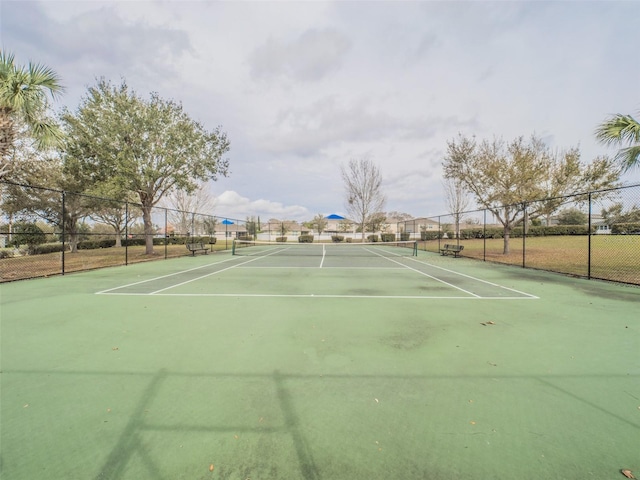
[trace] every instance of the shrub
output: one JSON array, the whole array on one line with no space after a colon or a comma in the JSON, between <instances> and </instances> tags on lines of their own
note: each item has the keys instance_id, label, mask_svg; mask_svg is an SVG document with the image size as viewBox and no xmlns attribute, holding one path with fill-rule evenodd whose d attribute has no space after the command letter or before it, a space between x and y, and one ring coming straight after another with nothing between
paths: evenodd
<instances>
[{"instance_id":1,"label":"shrub","mask_svg":"<svg viewBox=\"0 0 640 480\"><path fill-rule=\"evenodd\" d=\"M382 232L381 237L382 242L394 242L396 239L396 235L392 233L383 233Z\"/></svg>"},{"instance_id":2,"label":"shrub","mask_svg":"<svg viewBox=\"0 0 640 480\"><path fill-rule=\"evenodd\" d=\"M49 244L44 244L36 246L32 253L35 254L45 254L58 252L62 252L63 248L62 243L47 243ZM69 244L65 245L65 249L68 249L68 245Z\"/></svg>"},{"instance_id":3,"label":"shrub","mask_svg":"<svg viewBox=\"0 0 640 480\"><path fill-rule=\"evenodd\" d=\"M349 238L346 238L346 242L348 243L352 243L353 239L351 237L347 237Z\"/></svg>"},{"instance_id":4,"label":"shrub","mask_svg":"<svg viewBox=\"0 0 640 480\"><path fill-rule=\"evenodd\" d=\"M344 236L337 235L333 235L331 236L332 242L337 243L344 241ZM348 242L351 239L347 239Z\"/></svg>"},{"instance_id":5,"label":"shrub","mask_svg":"<svg viewBox=\"0 0 640 480\"><path fill-rule=\"evenodd\" d=\"M378 236L377 234L367 235L367 241L370 242L377 242L378 240Z\"/></svg>"},{"instance_id":6,"label":"shrub","mask_svg":"<svg viewBox=\"0 0 640 480\"><path fill-rule=\"evenodd\" d=\"M298 238L299 243L312 243L314 238L314 236L312 235L300 235Z\"/></svg>"},{"instance_id":7,"label":"shrub","mask_svg":"<svg viewBox=\"0 0 640 480\"><path fill-rule=\"evenodd\" d=\"M434 240L438 238L439 238L439 232L423 232L425 231L421 232L421 241Z\"/></svg>"},{"instance_id":8,"label":"shrub","mask_svg":"<svg viewBox=\"0 0 640 480\"><path fill-rule=\"evenodd\" d=\"M100 248L98 242L89 240L85 240L85 241L78 242L77 246L78 250L87 250Z\"/></svg>"},{"instance_id":9,"label":"shrub","mask_svg":"<svg viewBox=\"0 0 640 480\"><path fill-rule=\"evenodd\" d=\"M409 241L410 239L410 233L408 232L404 232L400 233L400 240L403 241Z\"/></svg>"},{"instance_id":10,"label":"shrub","mask_svg":"<svg viewBox=\"0 0 640 480\"><path fill-rule=\"evenodd\" d=\"M612 234L636 234L640 232L640 223L619 223L617 224L613 224L611 228Z\"/></svg>"},{"instance_id":11,"label":"shrub","mask_svg":"<svg viewBox=\"0 0 640 480\"><path fill-rule=\"evenodd\" d=\"M286 236L282 236L280 237L276 237L276 242L281 242L283 243L287 241L287 237Z\"/></svg>"},{"instance_id":12,"label":"shrub","mask_svg":"<svg viewBox=\"0 0 640 480\"><path fill-rule=\"evenodd\" d=\"M43 230L39 226L34 223L19 222L14 225L13 239L13 243L17 248L21 245L27 245L30 254L35 252L35 247L40 244L43 244L46 240L46 236Z\"/></svg>"},{"instance_id":13,"label":"shrub","mask_svg":"<svg viewBox=\"0 0 640 480\"><path fill-rule=\"evenodd\" d=\"M145 239L143 238L134 238L130 239L123 239L122 242L122 246L144 246L145 244ZM154 245L155 243L156 245L155 240L161 240L163 241L165 239L154 239Z\"/></svg>"},{"instance_id":14,"label":"shrub","mask_svg":"<svg viewBox=\"0 0 640 480\"><path fill-rule=\"evenodd\" d=\"M99 241L98 244L99 248L109 248L115 246L116 242L115 238L111 238L113 239L104 239Z\"/></svg>"}]
</instances>

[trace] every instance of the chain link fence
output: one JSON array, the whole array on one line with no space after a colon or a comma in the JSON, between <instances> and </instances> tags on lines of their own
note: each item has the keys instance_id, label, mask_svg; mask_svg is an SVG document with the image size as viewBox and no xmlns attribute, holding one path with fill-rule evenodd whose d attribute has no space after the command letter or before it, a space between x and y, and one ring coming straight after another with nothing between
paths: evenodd
<instances>
[{"instance_id":1,"label":"chain link fence","mask_svg":"<svg viewBox=\"0 0 640 480\"><path fill-rule=\"evenodd\" d=\"M231 249L234 238L254 238L270 240L303 234L300 227L283 222L260 224L259 219L244 220L157 207L146 210L138 203L71 193L52 189L0 182L0 282L45 276L160 259L173 258L192 254L185 245L194 242L204 243L211 251ZM421 249L439 254L448 243L464 246L461 256L487 261L545 270L583 277L640 285L640 184L493 208L405 220L396 225L402 240L418 240Z\"/></svg>"},{"instance_id":2,"label":"chain link fence","mask_svg":"<svg viewBox=\"0 0 640 480\"><path fill-rule=\"evenodd\" d=\"M160 207L153 207L145 211L142 205L134 202L104 198L0 181L0 282L62 274L77 271L192 255L186 244L200 242L212 251L231 249L233 239L246 237L246 222L242 220Z\"/></svg>"},{"instance_id":3,"label":"chain link fence","mask_svg":"<svg viewBox=\"0 0 640 480\"><path fill-rule=\"evenodd\" d=\"M603 190L485 209L406 220L398 223L397 230L408 238L418 240L420 249L440 254L445 244L462 245L461 256L487 261L550 271L582 277L640 285L640 184Z\"/></svg>"}]
</instances>

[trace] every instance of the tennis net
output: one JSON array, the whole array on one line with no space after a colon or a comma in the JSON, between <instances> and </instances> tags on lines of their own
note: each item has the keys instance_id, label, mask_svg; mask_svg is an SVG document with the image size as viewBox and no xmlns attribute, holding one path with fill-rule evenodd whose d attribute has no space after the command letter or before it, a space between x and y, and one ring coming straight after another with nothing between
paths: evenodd
<instances>
[{"instance_id":1,"label":"tennis net","mask_svg":"<svg viewBox=\"0 0 640 480\"><path fill-rule=\"evenodd\" d=\"M417 241L380 242L366 243L288 243L242 240L235 239L232 248L233 255L257 256L345 256L349 257L358 256L383 256L387 257L400 256L417 256Z\"/></svg>"}]
</instances>

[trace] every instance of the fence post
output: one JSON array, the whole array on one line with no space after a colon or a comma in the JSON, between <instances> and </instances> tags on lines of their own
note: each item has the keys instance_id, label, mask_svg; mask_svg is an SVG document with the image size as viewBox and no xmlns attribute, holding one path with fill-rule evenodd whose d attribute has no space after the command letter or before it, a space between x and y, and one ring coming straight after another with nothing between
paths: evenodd
<instances>
[{"instance_id":1,"label":"fence post","mask_svg":"<svg viewBox=\"0 0 640 480\"><path fill-rule=\"evenodd\" d=\"M168 257L168 210L169 209L165 208L165 216L164 221L165 219L164 232L164 243L165 259L169 258Z\"/></svg>"},{"instance_id":2,"label":"fence post","mask_svg":"<svg viewBox=\"0 0 640 480\"><path fill-rule=\"evenodd\" d=\"M528 223L527 207L527 203L523 201L523 219L522 236L523 234L522 247L523 252L522 255L522 267L526 269L526 238Z\"/></svg>"},{"instance_id":3,"label":"fence post","mask_svg":"<svg viewBox=\"0 0 640 480\"><path fill-rule=\"evenodd\" d=\"M61 220L62 242L62 246L61 269L61 274L64 275L65 273L65 240L66 234L65 223L66 225L65 218L65 191L62 191L62 216Z\"/></svg>"},{"instance_id":4,"label":"fence post","mask_svg":"<svg viewBox=\"0 0 640 480\"><path fill-rule=\"evenodd\" d=\"M487 210L486 207L483 211L484 215L483 226L483 261L486 261L486 235L487 215Z\"/></svg>"},{"instance_id":5,"label":"fence post","mask_svg":"<svg viewBox=\"0 0 640 480\"><path fill-rule=\"evenodd\" d=\"M588 271L587 278L591 280L591 262L592 246L591 242L592 238L592 195L589 191L588 200L589 205L588 212L588 260L587 258L588 264Z\"/></svg>"},{"instance_id":6,"label":"fence post","mask_svg":"<svg viewBox=\"0 0 640 480\"><path fill-rule=\"evenodd\" d=\"M128 230L129 216L128 201L126 201L125 204L125 241L124 239L125 245L125 265L128 265L128 247L129 241L128 243L129 237Z\"/></svg>"}]
</instances>

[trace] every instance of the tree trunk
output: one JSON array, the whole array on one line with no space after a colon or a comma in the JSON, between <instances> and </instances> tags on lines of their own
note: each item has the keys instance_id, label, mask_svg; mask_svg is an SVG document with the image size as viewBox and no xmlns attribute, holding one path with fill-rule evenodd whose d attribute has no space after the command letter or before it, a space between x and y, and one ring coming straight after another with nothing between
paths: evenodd
<instances>
[{"instance_id":1,"label":"tree trunk","mask_svg":"<svg viewBox=\"0 0 640 480\"><path fill-rule=\"evenodd\" d=\"M510 252L509 240L510 238L511 226L505 226L504 228L503 241L504 242L503 253L504 255L508 255Z\"/></svg>"},{"instance_id":2,"label":"tree trunk","mask_svg":"<svg viewBox=\"0 0 640 480\"><path fill-rule=\"evenodd\" d=\"M152 207L147 205L143 205L142 207L144 228L145 242L146 249L145 252L147 255L151 255L154 253L153 248L153 227L151 213Z\"/></svg>"},{"instance_id":3,"label":"tree trunk","mask_svg":"<svg viewBox=\"0 0 640 480\"><path fill-rule=\"evenodd\" d=\"M68 219L67 230L69 238L69 253L77 253L78 250L79 236L77 229L77 218L71 217Z\"/></svg>"}]
</instances>

